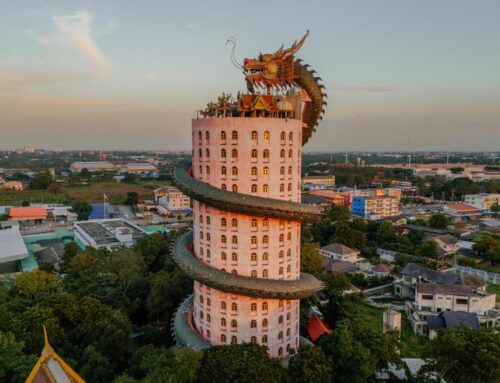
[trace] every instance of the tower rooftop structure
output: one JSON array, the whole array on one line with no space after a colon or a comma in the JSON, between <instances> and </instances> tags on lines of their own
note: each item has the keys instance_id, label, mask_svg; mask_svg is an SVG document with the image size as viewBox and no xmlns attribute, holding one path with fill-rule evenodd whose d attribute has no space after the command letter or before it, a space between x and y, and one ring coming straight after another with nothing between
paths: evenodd
<instances>
[{"instance_id":1,"label":"tower rooftop structure","mask_svg":"<svg viewBox=\"0 0 500 383\"><path fill-rule=\"evenodd\" d=\"M322 284L313 276L300 272L300 228L302 223L316 221L321 217L318 207L301 204L301 149L310 137L322 115L325 96L317 76L293 56L305 41L307 35L287 49L280 48L273 54L261 54L258 59L245 59L243 67L248 91L234 96L223 94L198 112L198 117L192 121L193 161L178 166L175 171L175 181L179 189L193 199L193 230L178 240L175 257L179 267L194 279L194 292L180 307L173 320L173 333L179 345L195 348L250 342L266 346L272 357L287 358L299 345L300 299L309 297L322 288Z\"/></svg>"}]
</instances>

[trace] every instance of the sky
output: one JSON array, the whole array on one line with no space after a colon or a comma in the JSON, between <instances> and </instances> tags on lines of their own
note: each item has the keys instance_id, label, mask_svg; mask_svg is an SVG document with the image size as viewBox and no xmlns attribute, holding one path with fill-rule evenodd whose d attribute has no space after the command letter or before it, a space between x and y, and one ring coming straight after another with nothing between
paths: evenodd
<instances>
[{"instance_id":1,"label":"sky","mask_svg":"<svg viewBox=\"0 0 500 383\"><path fill-rule=\"evenodd\" d=\"M311 34L297 55L317 71L326 87L328 100L325 117L304 150L348 151L355 150L500 150L500 1L430 0L260 1L80 0L0 0L0 148L33 146L43 148L188 150L191 146L191 120L208 102L216 99L223 91L234 94L246 88L242 73L232 65L226 40L232 36L237 39L236 56L238 60L273 52L283 44L287 45L300 38L309 29Z\"/></svg>"}]
</instances>

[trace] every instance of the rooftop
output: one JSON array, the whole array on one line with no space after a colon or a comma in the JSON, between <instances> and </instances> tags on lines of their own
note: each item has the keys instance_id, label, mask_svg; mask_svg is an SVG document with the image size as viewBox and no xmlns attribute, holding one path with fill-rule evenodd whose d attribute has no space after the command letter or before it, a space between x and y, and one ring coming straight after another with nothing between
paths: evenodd
<instances>
[{"instance_id":1,"label":"rooftop","mask_svg":"<svg viewBox=\"0 0 500 383\"><path fill-rule=\"evenodd\" d=\"M427 315L427 325L430 330L438 330L455 327L460 325L464 325L470 328L479 330L480 326L479 320L476 313L460 312L444 312L437 315Z\"/></svg>"},{"instance_id":2,"label":"rooftop","mask_svg":"<svg viewBox=\"0 0 500 383\"><path fill-rule=\"evenodd\" d=\"M401 272L402 276L408 276L419 279L424 281L450 285L456 283L459 279L459 275L455 273L451 272L440 272L433 270L427 268L413 263L410 263L405 266Z\"/></svg>"},{"instance_id":3,"label":"rooftop","mask_svg":"<svg viewBox=\"0 0 500 383\"><path fill-rule=\"evenodd\" d=\"M24 207L13 207L10 209L9 218L12 219L34 219L47 218L48 214L46 208Z\"/></svg>"},{"instance_id":4,"label":"rooftop","mask_svg":"<svg viewBox=\"0 0 500 383\"><path fill-rule=\"evenodd\" d=\"M120 219L109 219L107 220L97 220L76 222L75 226L79 227L99 245L108 245L122 242L116 236L131 234L133 242L146 234L146 232L128 222L128 221Z\"/></svg>"},{"instance_id":5,"label":"rooftop","mask_svg":"<svg viewBox=\"0 0 500 383\"><path fill-rule=\"evenodd\" d=\"M0 230L0 263L10 262L22 259L28 257L28 251L20 233L18 229L10 229Z\"/></svg>"},{"instance_id":6,"label":"rooftop","mask_svg":"<svg viewBox=\"0 0 500 383\"><path fill-rule=\"evenodd\" d=\"M312 315L309 319L307 324L307 328L308 334L312 341L314 342L326 333L327 334L331 334L332 330L316 315Z\"/></svg>"},{"instance_id":7,"label":"rooftop","mask_svg":"<svg viewBox=\"0 0 500 383\"><path fill-rule=\"evenodd\" d=\"M338 243L334 243L320 248L322 249L320 250L337 254L344 255L357 254L360 252L342 244Z\"/></svg>"},{"instance_id":8,"label":"rooftop","mask_svg":"<svg viewBox=\"0 0 500 383\"><path fill-rule=\"evenodd\" d=\"M449 234L443 234L445 235L441 235L433 237L432 239L441 241L442 242L448 245L454 245L458 243L459 239Z\"/></svg>"},{"instance_id":9,"label":"rooftop","mask_svg":"<svg viewBox=\"0 0 500 383\"><path fill-rule=\"evenodd\" d=\"M466 204L460 203L454 203L456 204L451 203L453 204L449 204L443 205L447 208L456 210L458 212L465 212L463 213L470 212L477 212L479 209L475 207Z\"/></svg>"},{"instance_id":10,"label":"rooftop","mask_svg":"<svg viewBox=\"0 0 500 383\"><path fill-rule=\"evenodd\" d=\"M483 290L477 290L469 286L457 285L447 285L432 283L417 283L416 288L416 293L433 294L453 295L466 296L471 296L476 295Z\"/></svg>"}]
</instances>

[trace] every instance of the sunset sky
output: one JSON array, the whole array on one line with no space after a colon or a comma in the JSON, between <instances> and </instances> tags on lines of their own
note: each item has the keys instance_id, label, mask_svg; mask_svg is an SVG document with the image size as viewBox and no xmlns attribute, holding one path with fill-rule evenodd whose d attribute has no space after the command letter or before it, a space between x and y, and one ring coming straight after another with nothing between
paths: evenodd
<instances>
[{"instance_id":1,"label":"sunset sky","mask_svg":"<svg viewBox=\"0 0 500 383\"><path fill-rule=\"evenodd\" d=\"M309 29L311 34L298 55L322 76L329 97L325 118L305 150L500 150L500 2L455 0L302 1L226 1L26 0L20 1L0 0L0 148L31 146L50 148L86 149L190 149L191 120L196 111L225 91L233 94L246 88L241 72L231 64L226 39L233 35L237 40L236 56L239 60L275 51L282 44L291 44Z\"/></svg>"}]
</instances>

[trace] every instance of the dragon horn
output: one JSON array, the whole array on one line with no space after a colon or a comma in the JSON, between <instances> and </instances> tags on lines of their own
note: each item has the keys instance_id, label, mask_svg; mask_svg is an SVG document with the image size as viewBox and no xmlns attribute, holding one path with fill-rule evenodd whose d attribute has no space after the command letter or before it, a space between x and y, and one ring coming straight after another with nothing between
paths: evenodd
<instances>
[{"instance_id":1,"label":"dragon horn","mask_svg":"<svg viewBox=\"0 0 500 383\"><path fill-rule=\"evenodd\" d=\"M281 59L286 59L292 56L301 48L305 41L309 33L308 29L305 34L302 38L302 39L297 42L296 40L294 43L290 48L286 49L281 48L273 54L273 56L283 58Z\"/></svg>"}]
</instances>

